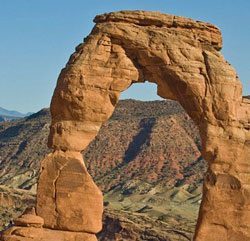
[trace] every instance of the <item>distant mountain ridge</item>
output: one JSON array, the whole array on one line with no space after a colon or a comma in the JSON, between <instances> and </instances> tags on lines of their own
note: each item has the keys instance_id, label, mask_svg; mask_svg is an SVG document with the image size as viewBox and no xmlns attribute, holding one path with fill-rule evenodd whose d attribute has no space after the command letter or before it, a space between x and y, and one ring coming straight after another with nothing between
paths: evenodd
<instances>
[{"instance_id":1,"label":"distant mountain ridge","mask_svg":"<svg viewBox=\"0 0 250 241\"><path fill-rule=\"evenodd\" d=\"M4 108L0 107L0 122L5 121L13 120L21 118L28 116L32 114L31 112L26 113L26 114L18 112L19 111L12 110L8 110Z\"/></svg>"}]
</instances>

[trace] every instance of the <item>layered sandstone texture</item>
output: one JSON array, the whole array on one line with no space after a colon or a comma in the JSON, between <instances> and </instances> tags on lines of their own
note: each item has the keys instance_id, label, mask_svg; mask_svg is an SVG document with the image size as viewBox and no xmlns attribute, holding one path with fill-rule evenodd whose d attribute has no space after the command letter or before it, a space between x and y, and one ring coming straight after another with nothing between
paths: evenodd
<instances>
[{"instance_id":1,"label":"layered sandstone texture","mask_svg":"<svg viewBox=\"0 0 250 241\"><path fill-rule=\"evenodd\" d=\"M203 198L196 230L195 240L202 241L229 241L242 241L250 239L250 121L250 104L249 100L242 98L242 87L235 71L219 52L222 47L222 39L220 31L213 25L181 17L162 14L155 12L131 11L123 11L97 16L94 20L96 24L91 33L76 49L65 68L61 71L51 104L52 122L49 139L49 146L55 150L43 162L38 186L37 207L36 211L44 220L44 226L50 230L61 230L85 233L96 233L100 228L102 206L100 193L87 173L82 160L78 155L94 138L102 125L111 116L118 101L120 93L125 90L133 83L149 81L157 84L158 88L157 92L162 98L177 100L197 124L201 135L203 157L208 161L209 167L204 182ZM68 186L72 183L72 189Z\"/></svg>"}]
</instances>

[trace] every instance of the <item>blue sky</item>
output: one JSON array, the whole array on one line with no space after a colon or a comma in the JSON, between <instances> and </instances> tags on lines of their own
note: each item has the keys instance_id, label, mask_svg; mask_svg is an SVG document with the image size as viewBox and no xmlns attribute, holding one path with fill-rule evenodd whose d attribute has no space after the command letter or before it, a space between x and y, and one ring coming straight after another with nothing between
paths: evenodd
<instances>
[{"instance_id":1,"label":"blue sky","mask_svg":"<svg viewBox=\"0 0 250 241\"><path fill-rule=\"evenodd\" d=\"M243 84L244 94L250 94L250 66L249 62L250 50L250 0L211 0L207 1L195 0L93 0L0 0L0 29L1 33L0 44L0 107L17 110L22 112L35 111L48 106L60 71L66 63L74 49L92 29L93 25L92 19L98 14L106 12L129 9L155 10L167 13L189 17L199 20L210 22L216 25L222 30L224 42L223 53L226 58L236 69ZM123 94L123 98L134 98L147 100L156 98L156 88L146 84L132 87Z\"/></svg>"}]
</instances>

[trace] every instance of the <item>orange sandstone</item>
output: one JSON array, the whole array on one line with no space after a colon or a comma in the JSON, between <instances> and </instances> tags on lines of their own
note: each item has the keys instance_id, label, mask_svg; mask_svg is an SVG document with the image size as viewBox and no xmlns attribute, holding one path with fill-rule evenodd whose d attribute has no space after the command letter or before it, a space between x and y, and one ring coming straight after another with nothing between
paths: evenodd
<instances>
[{"instance_id":1,"label":"orange sandstone","mask_svg":"<svg viewBox=\"0 0 250 241\"><path fill-rule=\"evenodd\" d=\"M75 233L83 235L81 240L95 240L94 234L101 230L102 198L100 192L87 172L80 154L95 137L101 126L112 114L121 93L134 83L148 81L156 83L158 87L157 93L163 98L177 100L199 127L203 146L202 156L208 161L209 168L204 179L203 197L194 240L200 241L239 241L250 240L250 101L242 97L242 86L234 69L223 57L220 51L222 47L222 38L219 29L210 24L156 12L132 11L123 11L97 16L94 20L96 24L91 33L82 44L76 47L76 51L60 74L51 104L52 123L48 144L55 151L46 157L42 164L38 187L37 214L43 218L46 229L39 228L39 232L35 232L36 227L13 227L5 232L5 240L29 240L31 234L36 236L31 240L43 240L45 233L58 238L52 240L63 240L61 233L73 235L67 240L76 240ZM27 234L28 238L22 239Z\"/></svg>"}]
</instances>

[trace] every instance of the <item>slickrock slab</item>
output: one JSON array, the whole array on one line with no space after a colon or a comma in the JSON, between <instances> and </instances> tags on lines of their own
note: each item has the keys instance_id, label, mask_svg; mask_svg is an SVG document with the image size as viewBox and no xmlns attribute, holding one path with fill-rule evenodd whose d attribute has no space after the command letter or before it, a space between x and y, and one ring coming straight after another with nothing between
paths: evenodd
<instances>
[{"instance_id":1,"label":"slickrock slab","mask_svg":"<svg viewBox=\"0 0 250 241\"><path fill-rule=\"evenodd\" d=\"M20 217L14 220L14 224L17 226L32 227L41 228L43 226L44 222L43 218L41 218L41 217L30 214L25 214Z\"/></svg>"},{"instance_id":2,"label":"slickrock slab","mask_svg":"<svg viewBox=\"0 0 250 241\"><path fill-rule=\"evenodd\" d=\"M27 208L23 214L22 215L22 216L14 220L14 222L15 226L32 227L38 228L42 228L44 224L44 219L36 215L36 212L34 207L30 208Z\"/></svg>"},{"instance_id":3,"label":"slickrock slab","mask_svg":"<svg viewBox=\"0 0 250 241\"><path fill-rule=\"evenodd\" d=\"M13 227L4 233L4 234L2 238L3 241L97 241L97 237L93 234L77 232L72 232L53 230L44 228L26 227Z\"/></svg>"}]
</instances>

